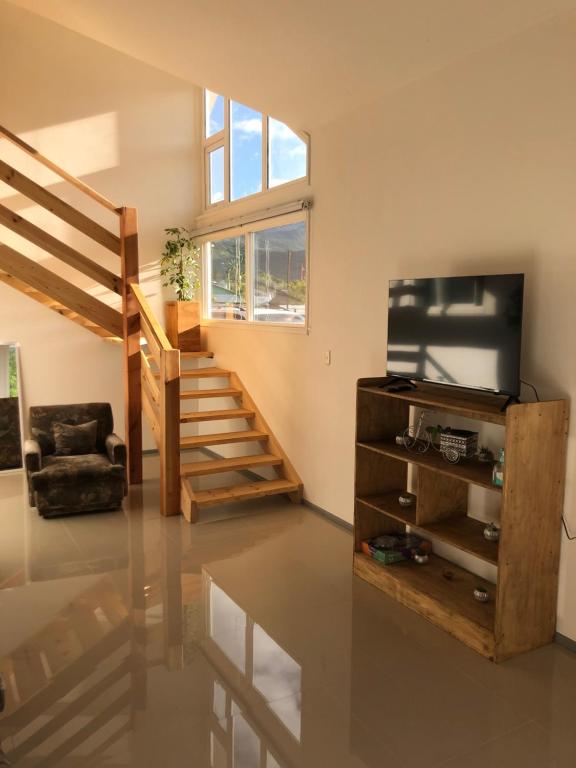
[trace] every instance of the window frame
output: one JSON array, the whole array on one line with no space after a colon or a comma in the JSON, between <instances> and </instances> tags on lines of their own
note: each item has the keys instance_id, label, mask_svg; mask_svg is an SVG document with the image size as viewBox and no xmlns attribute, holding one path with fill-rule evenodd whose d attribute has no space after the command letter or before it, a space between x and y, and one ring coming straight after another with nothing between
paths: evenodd
<instances>
[{"instance_id":1,"label":"window frame","mask_svg":"<svg viewBox=\"0 0 576 768\"><path fill-rule=\"evenodd\" d=\"M230 164L231 156L230 143L231 139L230 120L230 103L237 100L222 95L224 102L224 129L206 138L206 92L210 89L202 89L201 127L202 144L203 200L203 212L211 212L224 207L236 205L248 200L253 200L273 192L295 185L309 184L310 172L310 136L304 132L295 130L288 126L306 145L306 171L304 176L269 188L269 150L268 141L269 119L274 116L262 112L262 166L261 171L262 187L260 191L231 201L231 168ZM209 154L217 148L224 146L224 200L214 203L210 203L210 171Z\"/></svg>"},{"instance_id":2,"label":"window frame","mask_svg":"<svg viewBox=\"0 0 576 768\"><path fill-rule=\"evenodd\" d=\"M201 249L201 283L202 287L200 300L202 324L217 327L260 328L264 330L280 330L291 333L309 334L309 299L310 277L309 273L310 255L310 231L309 210L304 210L272 217L253 222L219 230L197 238L197 242ZM305 260L306 282L305 315L304 323L286 323L255 320L253 313L254 309L253 292L254 261L253 233L282 226L303 221L306 227L305 240ZM210 242L240 236L245 236L245 300L247 320L212 318L208 315L211 305L210 255L208 246Z\"/></svg>"}]
</instances>

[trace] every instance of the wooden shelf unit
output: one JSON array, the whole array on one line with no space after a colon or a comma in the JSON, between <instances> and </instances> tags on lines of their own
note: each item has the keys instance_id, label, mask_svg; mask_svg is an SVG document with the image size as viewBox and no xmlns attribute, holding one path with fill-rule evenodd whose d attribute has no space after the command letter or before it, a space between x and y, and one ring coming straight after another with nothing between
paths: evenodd
<instances>
[{"instance_id":1,"label":"wooden shelf unit","mask_svg":"<svg viewBox=\"0 0 576 768\"><path fill-rule=\"evenodd\" d=\"M499 661L552 642L555 630L561 520L563 504L568 405L565 400L510 405L503 413L501 398L423 384L413 391L391 393L382 388L388 379L362 379L358 381L356 443L354 572L400 602L413 609L487 657ZM436 451L416 455L395 444L395 437L409 425L411 406L505 426L505 481L502 490L491 485L491 466L470 459L451 465ZM425 566L409 562L385 566L361 553L361 542L378 535L405 531L407 526L427 537L453 546L498 568L495 585L435 554ZM484 524L468 515L469 484L487 488L500 496L500 543L488 542L483 537ZM397 503L399 494L407 490L409 464L417 466L416 505L406 508ZM486 586L491 597L488 603L478 603L473 596L475 586Z\"/></svg>"}]
</instances>

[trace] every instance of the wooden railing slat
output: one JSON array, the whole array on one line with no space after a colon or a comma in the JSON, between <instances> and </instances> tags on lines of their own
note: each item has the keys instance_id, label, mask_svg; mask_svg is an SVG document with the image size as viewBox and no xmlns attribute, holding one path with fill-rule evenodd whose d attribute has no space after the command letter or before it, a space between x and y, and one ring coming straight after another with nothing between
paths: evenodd
<instances>
[{"instance_id":1,"label":"wooden railing slat","mask_svg":"<svg viewBox=\"0 0 576 768\"><path fill-rule=\"evenodd\" d=\"M159 452L161 449L161 442L160 425L152 403L146 390L144 389L142 399L142 407L143 411L146 416Z\"/></svg>"},{"instance_id":2,"label":"wooden railing slat","mask_svg":"<svg viewBox=\"0 0 576 768\"><path fill-rule=\"evenodd\" d=\"M95 280L110 290L121 295L121 282L119 277L59 240L4 206L0 204L0 223L27 240L89 277Z\"/></svg>"},{"instance_id":3,"label":"wooden railing slat","mask_svg":"<svg viewBox=\"0 0 576 768\"><path fill-rule=\"evenodd\" d=\"M0 125L0 136L3 136L30 156L71 184L95 201L109 210L119 215L120 213L119 208L112 202L86 184L63 169L42 155L41 153L4 127Z\"/></svg>"},{"instance_id":4,"label":"wooden railing slat","mask_svg":"<svg viewBox=\"0 0 576 768\"><path fill-rule=\"evenodd\" d=\"M122 316L118 311L107 305L23 255L8 246L0 244L0 269L59 302L65 306L106 329L115 335L123 336Z\"/></svg>"},{"instance_id":5,"label":"wooden railing slat","mask_svg":"<svg viewBox=\"0 0 576 768\"><path fill-rule=\"evenodd\" d=\"M4 162L0 160L0 180L4 182L69 224L116 254L120 256L120 238L47 190Z\"/></svg>"},{"instance_id":6,"label":"wooden railing slat","mask_svg":"<svg viewBox=\"0 0 576 768\"><path fill-rule=\"evenodd\" d=\"M160 392L156 381L151 371L150 365L145 355L141 350L141 377L142 383L148 390L151 398L156 408L159 408L160 402Z\"/></svg>"},{"instance_id":7,"label":"wooden railing slat","mask_svg":"<svg viewBox=\"0 0 576 768\"><path fill-rule=\"evenodd\" d=\"M176 515L180 513L180 386L180 352L176 349L162 350L160 370L161 374L160 395L160 430L162 443L160 450L161 504L161 514L166 515Z\"/></svg>"}]
</instances>

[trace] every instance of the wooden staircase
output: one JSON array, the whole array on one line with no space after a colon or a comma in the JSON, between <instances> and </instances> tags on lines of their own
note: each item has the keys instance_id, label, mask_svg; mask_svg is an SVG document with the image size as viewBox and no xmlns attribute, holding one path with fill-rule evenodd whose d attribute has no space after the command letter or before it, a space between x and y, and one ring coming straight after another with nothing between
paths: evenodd
<instances>
[{"instance_id":1,"label":"wooden staircase","mask_svg":"<svg viewBox=\"0 0 576 768\"><path fill-rule=\"evenodd\" d=\"M302 483L294 468L236 373L210 364L203 367L181 370L179 396L180 404L179 425L205 425L211 422L245 422L245 428L223 431L217 427L201 434L179 436L179 447L181 452L197 451L205 453L208 448L233 445L250 451L244 455L228 457L217 455L180 464L181 494L181 510L188 522L197 522L200 510L220 504L253 499L285 493L294 502L300 502L302 497ZM239 473L248 475L249 482L204 489L194 487L195 480L223 473ZM233 402L233 406L193 411L183 410L184 404L192 403L200 404L208 400L227 400ZM195 361L214 358L213 352L181 353L181 359ZM258 478L253 475L264 468L273 470L274 478ZM199 388L185 390L184 385L190 381ZM227 386L212 385L217 381L225 381ZM154 379L160 379L160 372L152 372ZM210 386L201 386L207 382Z\"/></svg>"},{"instance_id":2,"label":"wooden staircase","mask_svg":"<svg viewBox=\"0 0 576 768\"><path fill-rule=\"evenodd\" d=\"M137 210L116 205L50 161L1 125L0 138L7 140L103 208L118 217L118 234L115 234L0 159L0 180L121 259L118 275L0 204L0 224L103 287L113 301L122 300L120 311L0 241L0 281L105 340L122 344L128 481L132 484L142 483L142 412L146 415L160 454L160 505L163 516L183 513L190 522L196 522L201 508L285 493L294 503L302 499L302 482L236 373L214 365L211 351L182 352L172 347L139 285ZM206 487L206 478L232 472L240 473L250 481L221 487ZM197 461L181 463L181 452L204 452ZM181 362L210 362L203 367L181 369ZM226 422L236 424L244 421L243 428L225 430ZM231 456L220 455L213 447L236 452ZM216 400L232 402L232 406L215 407ZM225 386L204 386L212 381L225 382ZM216 422L211 432L203 431L208 422ZM198 434L185 434L187 429L196 429Z\"/></svg>"}]
</instances>

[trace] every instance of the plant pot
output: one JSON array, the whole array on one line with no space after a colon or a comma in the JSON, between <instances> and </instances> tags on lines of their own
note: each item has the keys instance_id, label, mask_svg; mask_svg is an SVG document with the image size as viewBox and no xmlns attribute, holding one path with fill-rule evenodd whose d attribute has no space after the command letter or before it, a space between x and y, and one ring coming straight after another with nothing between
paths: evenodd
<instances>
[{"instance_id":1,"label":"plant pot","mask_svg":"<svg viewBox=\"0 0 576 768\"><path fill-rule=\"evenodd\" d=\"M194 301L170 301L165 303L166 334L173 347L185 352L201 351L200 312L199 302Z\"/></svg>"}]
</instances>

